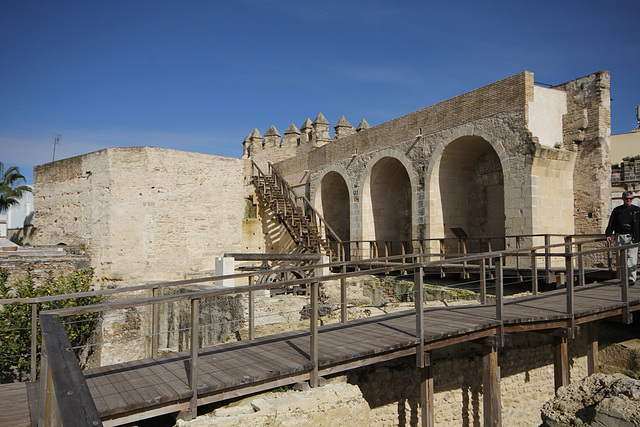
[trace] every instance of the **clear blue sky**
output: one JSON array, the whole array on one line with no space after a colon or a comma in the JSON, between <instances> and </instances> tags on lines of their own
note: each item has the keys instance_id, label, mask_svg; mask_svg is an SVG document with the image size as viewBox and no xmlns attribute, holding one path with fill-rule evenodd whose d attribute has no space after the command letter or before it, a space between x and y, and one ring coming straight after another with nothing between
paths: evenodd
<instances>
[{"instance_id":1,"label":"clear blue sky","mask_svg":"<svg viewBox=\"0 0 640 427\"><path fill-rule=\"evenodd\" d=\"M242 155L242 140L256 127L263 135L272 124L282 133L292 121L299 128L308 116L313 120L320 111L334 125L342 114L356 127L363 117L373 126L525 70L533 71L537 82L557 84L601 70L612 72L612 134L629 132L636 127L635 108L640 102L640 1L427 1L342 1L260 0L208 1L119 0L73 1L0 0L0 162L18 166L32 184L32 166L52 161L54 135L61 134L61 143L56 148L56 160L115 146L155 146L235 157Z\"/></svg>"}]
</instances>

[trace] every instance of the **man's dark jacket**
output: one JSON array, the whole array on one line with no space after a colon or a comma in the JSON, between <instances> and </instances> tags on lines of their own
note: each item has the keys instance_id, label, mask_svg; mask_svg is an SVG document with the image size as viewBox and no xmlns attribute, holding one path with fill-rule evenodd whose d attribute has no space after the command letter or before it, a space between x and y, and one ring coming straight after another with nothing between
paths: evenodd
<instances>
[{"instance_id":1,"label":"man's dark jacket","mask_svg":"<svg viewBox=\"0 0 640 427\"><path fill-rule=\"evenodd\" d=\"M620 205L613 209L605 232L606 236L611 236L614 234L631 234L632 242L636 243L640 242L640 207L633 205L628 206ZM630 224L626 224L626 222L630 222Z\"/></svg>"}]
</instances>

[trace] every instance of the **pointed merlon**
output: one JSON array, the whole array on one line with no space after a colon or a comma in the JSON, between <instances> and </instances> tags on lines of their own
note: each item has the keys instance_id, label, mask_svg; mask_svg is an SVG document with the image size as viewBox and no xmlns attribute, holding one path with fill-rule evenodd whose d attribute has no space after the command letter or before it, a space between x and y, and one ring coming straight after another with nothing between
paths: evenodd
<instances>
[{"instance_id":1,"label":"pointed merlon","mask_svg":"<svg viewBox=\"0 0 640 427\"><path fill-rule=\"evenodd\" d=\"M356 129L357 132L371 128L371 127L365 119L362 119L360 123Z\"/></svg>"},{"instance_id":2,"label":"pointed merlon","mask_svg":"<svg viewBox=\"0 0 640 427\"><path fill-rule=\"evenodd\" d=\"M255 128L251 135L251 139L258 138L262 139L262 135L260 133L257 128Z\"/></svg>"},{"instance_id":3,"label":"pointed merlon","mask_svg":"<svg viewBox=\"0 0 640 427\"><path fill-rule=\"evenodd\" d=\"M353 128L353 127L343 115L340 118L334 127L334 129L340 127L344 127Z\"/></svg>"},{"instance_id":4,"label":"pointed merlon","mask_svg":"<svg viewBox=\"0 0 640 427\"><path fill-rule=\"evenodd\" d=\"M312 128L312 123L310 119L311 118L307 118L303 124L301 128L302 131L309 130Z\"/></svg>"},{"instance_id":5,"label":"pointed merlon","mask_svg":"<svg viewBox=\"0 0 640 427\"><path fill-rule=\"evenodd\" d=\"M301 133L299 129L292 123L291 123L284 133L286 135L291 134L295 134L300 135Z\"/></svg>"},{"instance_id":6,"label":"pointed merlon","mask_svg":"<svg viewBox=\"0 0 640 427\"><path fill-rule=\"evenodd\" d=\"M321 112L320 112L316 118L313 123L314 124L330 125L330 121L329 123L328 121Z\"/></svg>"},{"instance_id":7,"label":"pointed merlon","mask_svg":"<svg viewBox=\"0 0 640 427\"><path fill-rule=\"evenodd\" d=\"M269 130L265 133L265 137L275 136L280 137L281 137L281 135L273 125L269 128Z\"/></svg>"}]
</instances>

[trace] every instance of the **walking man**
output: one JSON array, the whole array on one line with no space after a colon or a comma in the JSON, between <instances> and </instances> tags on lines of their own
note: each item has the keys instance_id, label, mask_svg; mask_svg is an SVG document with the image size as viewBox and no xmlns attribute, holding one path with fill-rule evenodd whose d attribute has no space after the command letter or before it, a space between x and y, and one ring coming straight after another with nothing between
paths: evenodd
<instances>
[{"instance_id":1,"label":"walking man","mask_svg":"<svg viewBox=\"0 0 640 427\"><path fill-rule=\"evenodd\" d=\"M612 236L615 235L615 245L627 245L640 242L640 207L632 204L633 196L633 191L625 191L622 193L623 205L615 207L611 214L608 225L605 232L608 244L612 242ZM627 280L629 285L632 286L636 283L636 276L638 247L627 249L627 257L628 275Z\"/></svg>"}]
</instances>

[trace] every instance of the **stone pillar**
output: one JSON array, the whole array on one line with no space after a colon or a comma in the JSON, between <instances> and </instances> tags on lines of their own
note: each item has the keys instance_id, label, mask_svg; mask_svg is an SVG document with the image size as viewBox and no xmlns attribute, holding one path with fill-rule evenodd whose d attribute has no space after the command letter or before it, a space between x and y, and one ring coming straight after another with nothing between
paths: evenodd
<instances>
[{"instance_id":1,"label":"stone pillar","mask_svg":"<svg viewBox=\"0 0 640 427\"><path fill-rule=\"evenodd\" d=\"M217 276L234 274L234 257L215 257L215 275ZM215 282L216 287L220 288L235 287L234 279L222 279Z\"/></svg>"}]
</instances>

